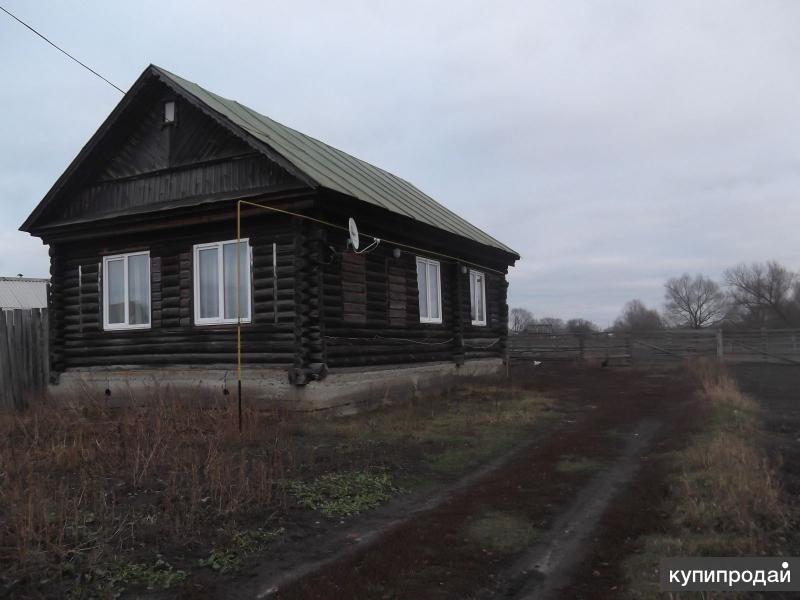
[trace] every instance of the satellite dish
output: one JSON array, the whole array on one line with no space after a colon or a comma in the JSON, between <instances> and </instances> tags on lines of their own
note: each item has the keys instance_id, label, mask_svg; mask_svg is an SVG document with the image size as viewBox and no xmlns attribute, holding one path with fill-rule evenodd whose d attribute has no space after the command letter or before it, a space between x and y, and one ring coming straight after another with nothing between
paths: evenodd
<instances>
[{"instance_id":1,"label":"satellite dish","mask_svg":"<svg viewBox=\"0 0 800 600\"><path fill-rule=\"evenodd\" d=\"M348 226L350 243L354 250L358 250L360 243L358 229L354 219L351 217L348 221Z\"/></svg>"}]
</instances>

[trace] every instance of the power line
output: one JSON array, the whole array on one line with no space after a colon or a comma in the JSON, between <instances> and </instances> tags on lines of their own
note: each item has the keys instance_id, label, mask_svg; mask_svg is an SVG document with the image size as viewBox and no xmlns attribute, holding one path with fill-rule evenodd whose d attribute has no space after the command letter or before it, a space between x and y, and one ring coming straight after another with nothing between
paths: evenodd
<instances>
[{"instance_id":1,"label":"power line","mask_svg":"<svg viewBox=\"0 0 800 600\"><path fill-rule=\"evenodd\" d=\"M126 92L93 69L54 43L35 29L20 19L2 6L0 6L0 10L1 10L35 34L49 44L72 60L77 63L108 84L123 94Z\"/></svg>"}]
</instances>

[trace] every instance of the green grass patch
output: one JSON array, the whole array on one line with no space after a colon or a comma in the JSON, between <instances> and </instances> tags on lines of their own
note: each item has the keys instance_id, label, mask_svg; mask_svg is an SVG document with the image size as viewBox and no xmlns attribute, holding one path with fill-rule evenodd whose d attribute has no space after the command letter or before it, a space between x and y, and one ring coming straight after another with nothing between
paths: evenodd
<instances>
[{"instance_id":1,"label":"green grass patch","mask_svg":"<svg viewBox=\"0 0 800 600\"><path fill-rule=\"evenodd\" d=\"M261 551L283 534L285 530L281 527L271 530L258 529L254 530L238 530L228 531L222 530L222 537L227 538L227 542L214 548L207 558L201 560L197 563L199 567L206 567L224 574L238 571L247 557Z\"/></svg>"},{"instance_id":2,"label":"green grass patch","mask_svg":"<svg viewBox=\"0 0 800 600\"><path fill-rule=\"evenodd\" d=\"M150 590L163 590L172 588L184 582L187 576L185 571L175 569L172 565L159 557L153 564L133 563L120 564L111 570L109 580L113 587L118 589L120 584L142 586Z\"/></svg>"},{"instance_id":3,"label":"green grass patch","mask_svg":"<svg viewBox=\"0 0 800 600\"><path fill-rule=\"evenodd\" d=\"M530 546L536 539L540 533L527 519L521 516L502 512L491 511L468 523L466 531L468 539L483 548L502 553L511 553L520 551Z\"/></svg>"},{"instance_id":4,"label":"green grass patch","mask_svg":"<svg viewBox=\"0 0 800 600\"><path fill-rule=\"evenodd\" d=\"M565 455L556 465L556 471L560 473L580 473L588 471L595 471L601 469L603 466L603 462L595 459L591 459L587 457L581 457L569 455Z\"/></svg>"},{"instance_id":5,"label":"green grass patch","mask_svg":"<svg viewBox=\"0 0 800 600\"><path fill-rule=\"evenodd\" d=\"M318 510L327 516L336 517L353 515L377 507L391 499L400 490L394 485L391 475L382 471L363 470L338 473L327 473L310 482L293 481L289 485L289 490L301 506L313 510Z\"/></svg>"},{"instance_id":6,"label":"green grass patch","mask_svg":"<svg viewBox=\"0 0 800 600\"><path fill-rule=\"evenodd\" d=\"M79 567L73 562L67 561L60 564L60 574L62 578L76 580L76 585L69 590L66 596L72 600L95 598L117 598L130 587L141 588L154 592L172 589L182 585L187 577L187 572L175 568L159 555L153 563L135 563L121 562L111 563L103 567L83 565Z\"/></svg>"}]
</instances>

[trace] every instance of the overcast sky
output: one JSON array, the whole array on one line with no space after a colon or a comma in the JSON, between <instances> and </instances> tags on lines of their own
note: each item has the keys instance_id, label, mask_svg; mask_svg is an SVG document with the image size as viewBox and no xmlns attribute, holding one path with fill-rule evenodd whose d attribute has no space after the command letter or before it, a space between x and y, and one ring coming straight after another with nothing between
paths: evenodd
<instances>
[{"instance_id":1,"label":"overcast sky","mask_svg":"<svg viewBox=\"0 0 800 600\"><path fill-rule=\"evenodd\" d=\"M715 275L738 261L777 259L795 270L800 266L800 3L794 0L478 2L265 2L35 2L5 0L3 5L124 89L152 62L399 175L518 251L523 257L510 274L509 305L529 308L536 316L587 317L605 327L631 297L661 306L665 278L685 272ZM119 93L64 57L4 14L0 14L0 203L0 275L46 276L48 267L46 247L17 228L120 99Z\"/></svg>"}]
</instances>

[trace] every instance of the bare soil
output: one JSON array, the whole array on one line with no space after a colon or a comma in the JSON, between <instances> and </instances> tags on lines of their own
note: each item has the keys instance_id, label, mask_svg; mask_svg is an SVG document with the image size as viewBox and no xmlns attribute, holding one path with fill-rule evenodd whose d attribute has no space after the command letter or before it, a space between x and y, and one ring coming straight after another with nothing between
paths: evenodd
<instances>
[{"instance_id":1,"label":"bare soil","mask_svg":"<svg viewBox=\"0 0 800 600\"><path fill-rule=\"evenodd\" d=\"M629 505L627 498L643 499L640 481L647 487L643 494L658 494L660 479L652 476L648 458L650 448L680 439L688 428L684 415L693 414L694 384L684 370L640 371L543 365L534 375L519 373L535 391L569 399L572 407L551 430L532 436L529 443L492 468L411 513L385 514L382 526L374 523L372 535L352 536L350 545L334 552L321 562L317 552L307 548L287 558L279 546L272 551L283 555L284 577L277 577L268 563L253 578L226 586L225 597L292 598L394 598L581 597L558 591L570 585L575 592L589 589L579 581L600 547L618 542L592 539L597 523L610 504L628 506L631 524L650 518L648 504ZM490 515L507 515L535 531L531 544L514 548L483 543L470 535L473 523ZM614 568L607 568L609 591L619 580ZM300 578L285 577L287 570Z\"/></svg>"},{"instance_id":2,"label":"bare soil","mask_svg":"<svg viewBox=\"0 0 800 600\"><path fill-rule=\"evenodd\" d=\"M554 597L582 599L616 599L629 597L623 570L623 561L641 551L640 541L647 536L669 534L672 515L663 512L664 498L668 496L667 479L671 468L670 452L683 448L690 434L703 430L708 408L696 402L671 412L650 450L647 468L641 471L634 484L611 505L599 522L584 560L574 571L571 581L560 589ZM774 464L780 464L785 506L797 508L800 495L800 368L796 366L764 363L728 365L741 389L755 399L762 408L768 436L758 442L765 444ZM774 540L773 555L792 556L800 554L800 538L797 517L790 515L791 522L787 528L788 537ZM797 593L770 593L770 598L798 598Z\"/></svg>"},{"instance_id":3,"label":"bare soil","mask_svg":"<svg viewBox=\"0 0 800 600\"><path fill-rule=\"evenodd\" d=\"M639 551L641 538L668 531L671 515L663 513L673 451L682 449L694 433L702 429L709 410L697 397L697 384L685 368L661 369L608 368L552 364L534 368L518 367L511 373L519 402L519 387L532 393L537 418L515 428L485 420L491 411L483 411L479 427L468 413L458 414L455 428L451 410L470 395L445 399L451 407L442 412L434 398L422 413L441 420L448 436L411 438L386 436L387 420L408 430L428 423L417 408L407 414L394 409L378 417L384 420L367 441L361 431L376 417L363 416L335 423L320 422L321 431L298 426L296 436L308 456L297 460L298 476L305 479L319 473L380 465L408 483L408 490L380 508L353 517L333 518L290 504L282 513L238 524L247 528L282 526L284 533L237 572L224 575L209 569L194 570L183 586L159 592L131 589L129 595L166 598L397 599L458 598L625 598L627 591L623 563ZM743 390L753 395L765 409L769 452L782 469L784 493L792 504L800 493L800 368L780 365L742 365L731 368ZM180 566L208 554L210 544L197 543L189 550L180 546L166 554ZM800 535L794 533L780 543L784 555L800 554ZM502 403L502 392L485 402ZM436 472L432 460L447 468Z\"/></svg>"}]
</instances>

